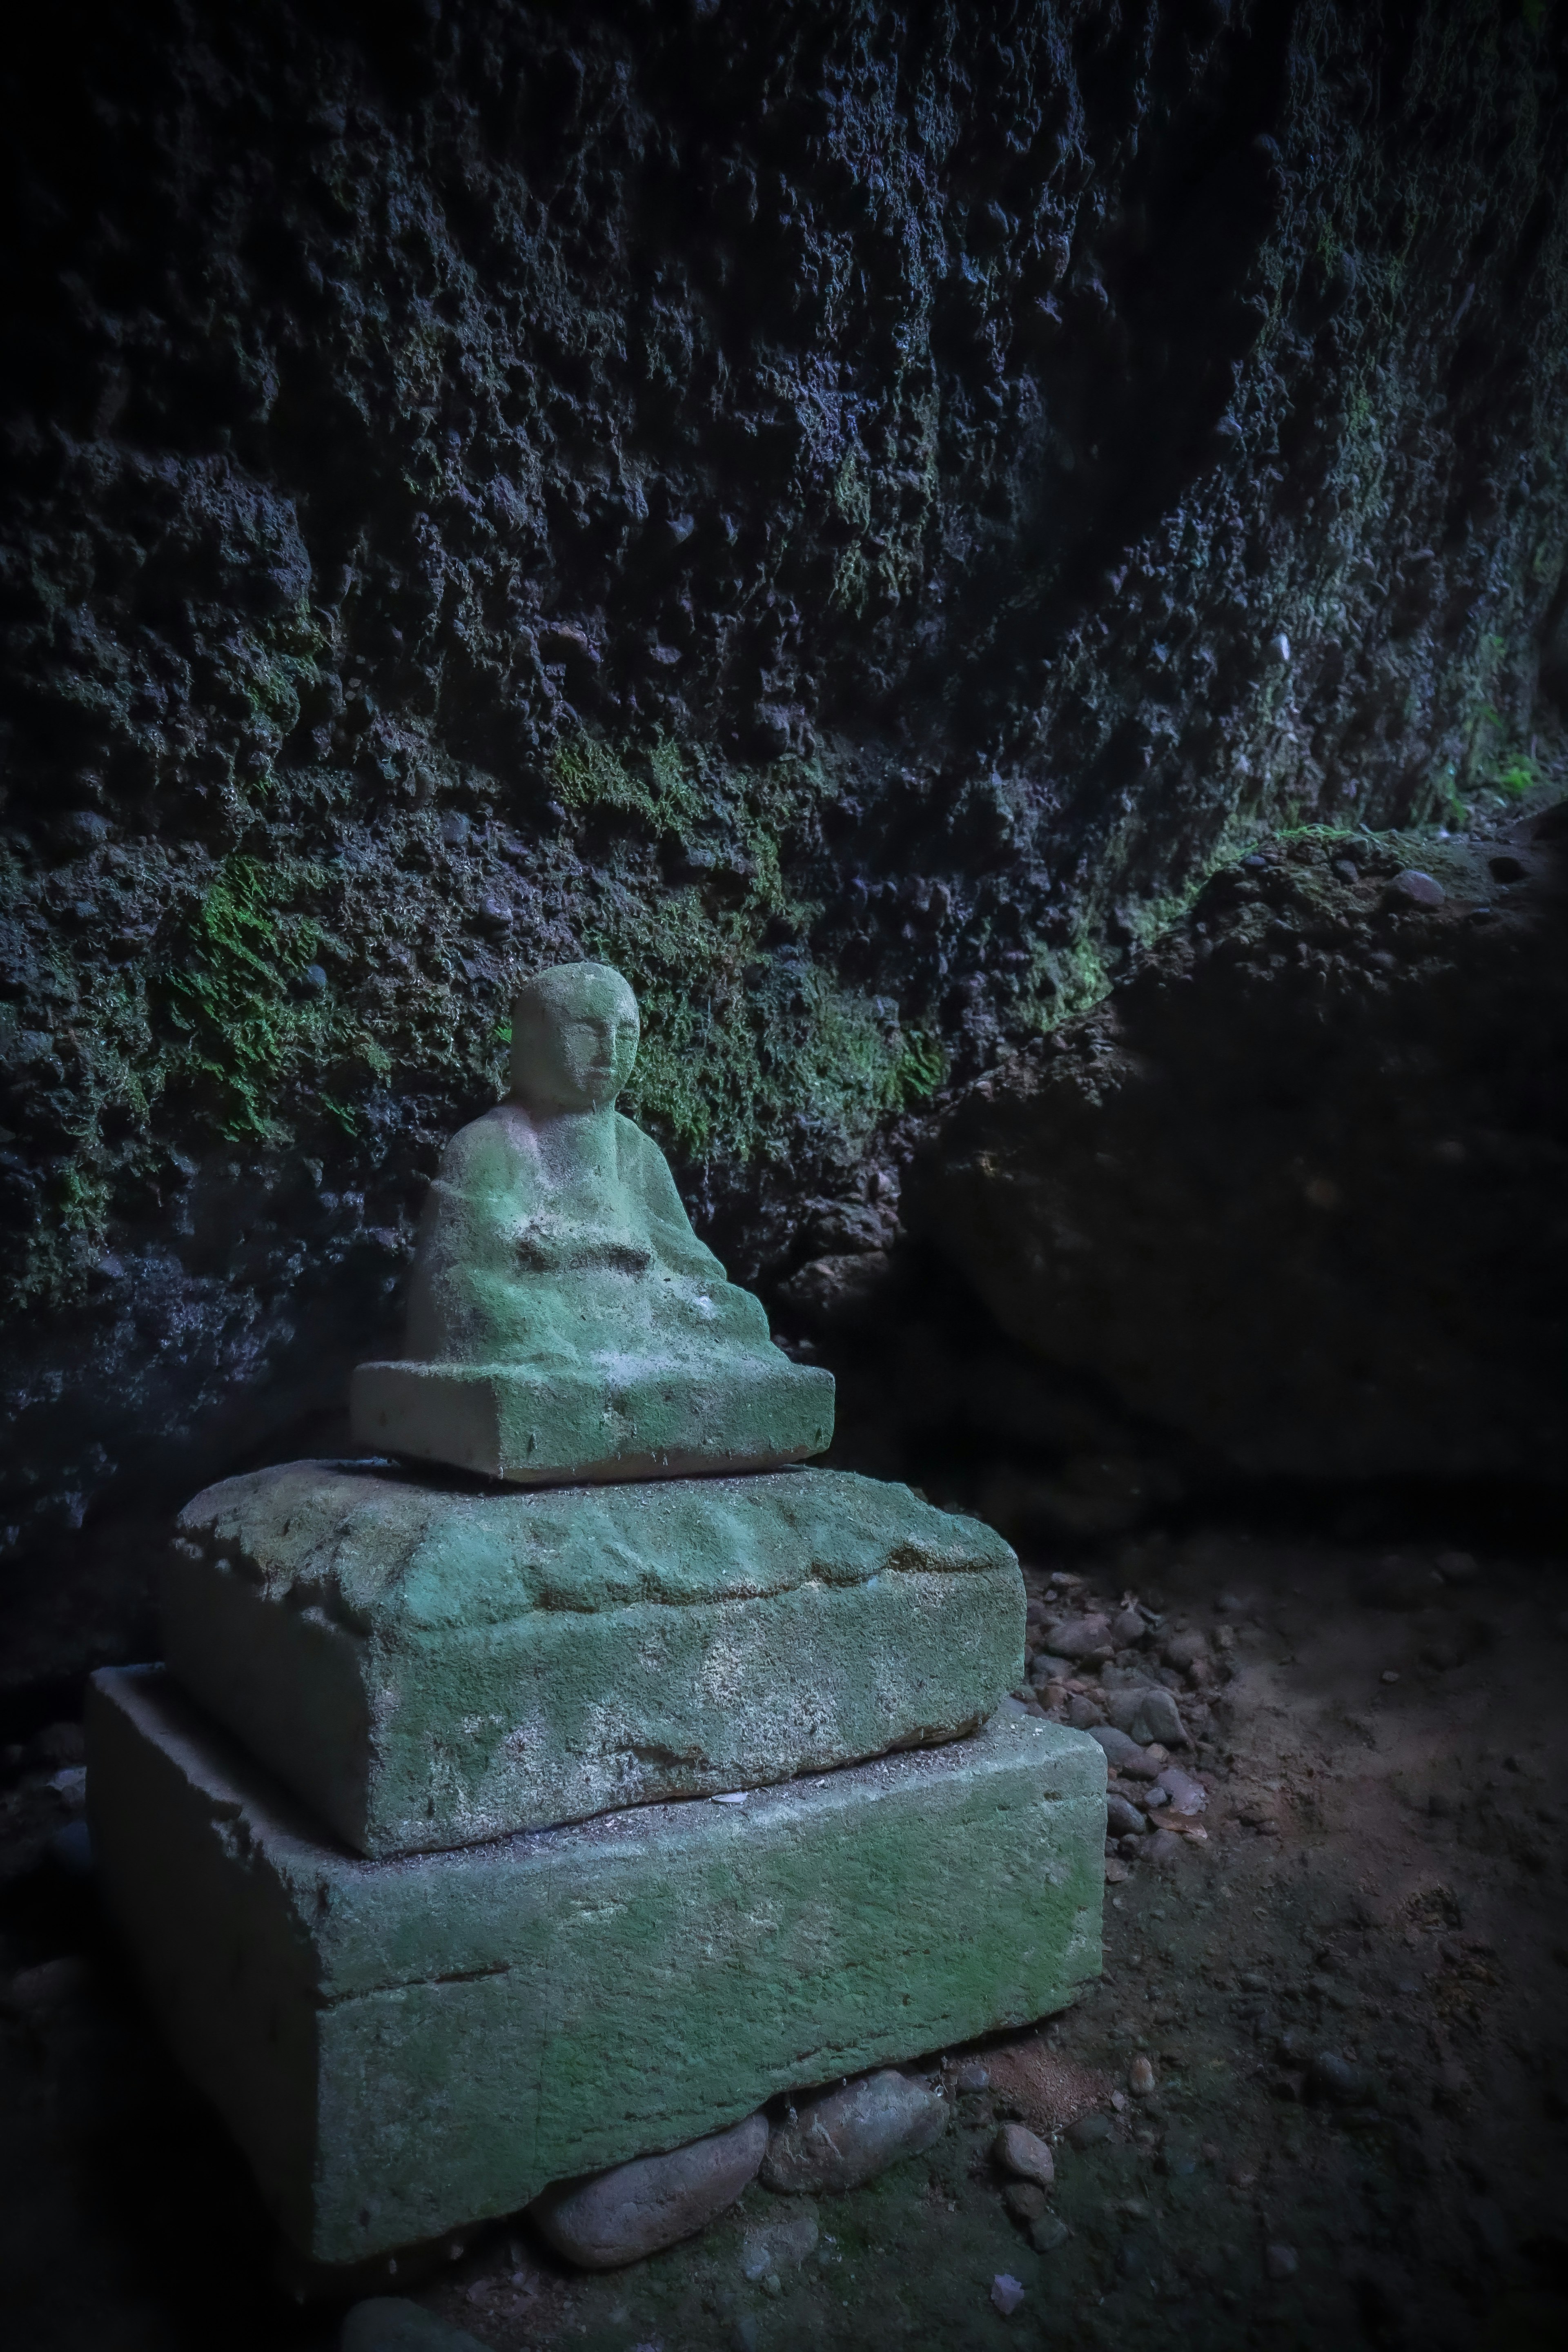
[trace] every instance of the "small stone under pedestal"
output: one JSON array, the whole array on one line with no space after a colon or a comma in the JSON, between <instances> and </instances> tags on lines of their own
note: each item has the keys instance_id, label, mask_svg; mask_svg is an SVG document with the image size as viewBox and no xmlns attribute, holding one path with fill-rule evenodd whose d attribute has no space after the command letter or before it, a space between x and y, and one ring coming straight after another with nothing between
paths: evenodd
<instances>
[{"instance_id":1,"label":"small stone under pedestal","mask_svg":"<svg viewBox=\"0 0 1568 2352\"><path fill-rule=\"evenodd\" d=\"M918 2055L1057 2011L1100 1969L1105 1765L1094 1741L1008 1709L973 1738L722 1800L653 1805L448 1852L372 1863L344 1850L154 1667L96 1675L88 1708L91 1819L106 1901L136 1956L172 2047L227 2121L284 2231L308 2257L345 2264L523 2206L548 2183L686 2143L738 2121L773 2095Z\"/></svg>"}]
</instances>

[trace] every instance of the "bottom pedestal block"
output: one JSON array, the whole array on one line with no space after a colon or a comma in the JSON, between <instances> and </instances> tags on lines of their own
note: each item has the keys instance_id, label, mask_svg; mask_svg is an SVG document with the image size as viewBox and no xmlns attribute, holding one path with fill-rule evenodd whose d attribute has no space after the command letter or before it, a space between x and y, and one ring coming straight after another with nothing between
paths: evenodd
<instances>
[{"instance_id":1,"label":"bottom pedestal block","mask_svg":"<svg viewBox=\"0 0 1568 2352\"><path fill-rule=\"evenodd\" d=\"M225 2116L286 2235L314 2261L346 2264L521 2207L548 2183L680 2145L736 2122L772 2096L927 2053L1058 2010L1100 1969L1105 1765L1093 1740L1007 1709L974 1738L752 1792L742 1804L710 1799L648 1806L448 1852L372 1863L345 1851L153 1666L95 1675L88 1712L89 1815L106 1903L137 1958L163 2027L180 2061Z\"/></svg>"}]
</instances>

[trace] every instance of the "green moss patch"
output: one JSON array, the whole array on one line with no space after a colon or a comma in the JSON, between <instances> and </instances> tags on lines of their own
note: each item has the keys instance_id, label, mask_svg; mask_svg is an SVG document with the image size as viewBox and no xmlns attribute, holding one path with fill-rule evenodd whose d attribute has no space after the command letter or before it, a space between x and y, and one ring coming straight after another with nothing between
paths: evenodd
<instances>
[{"instance_id":1,"label":"green moss patch","mask_svg":"<svg viewBox=\"0 0 1568 2352\"><path fill-rule=\"evenodd\" d=\"M325 1113L352 1132L356 1114L329 1087L331 1070L350 1056L385 1070L389 1059L321 985L312 990L307 980L323 936L315 917L289 906L289 899L316 877L306 868L270 867L254 857L235 855L225 861L185 929L177 959L163 973L160 993L172 1040L163 1076L208 1094L211 1122L228 1139L275 1143L287 1139L276 1108L284 1086L311 1083Z\"/></svg>"},{"instance_id":2,"label":"green moss patch","mask_svg":"<svg viewBox=\"0 0 1568 2352\"><path fill-rule=\"evenodd\" d=\"M859 1150L886 1112L930 1098L947 1071L942 1047L922 1031L904 1029L893 1001L840 986L805 944L822 906L795 880L824 781L813 763L796 759L753 770L726 767L710 754L659 739L648 751L620 751L583 736L556 754L555 781L567 806L642 825L658 844L678 848L685 862L679 874L652 889L636 868L635 850L583 932L584 947L626 971L642 1003L645 1043L626 1105L688 1161L781 1155L805 1133Z\"/></svg>"}]
</instances>

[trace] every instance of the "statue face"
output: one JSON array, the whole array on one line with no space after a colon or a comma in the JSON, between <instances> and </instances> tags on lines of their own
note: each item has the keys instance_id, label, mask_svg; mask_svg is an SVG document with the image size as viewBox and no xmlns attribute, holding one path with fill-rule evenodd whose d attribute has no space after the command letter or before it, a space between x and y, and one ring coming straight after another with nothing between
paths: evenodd
<instances>
[{"instance_id":1,"label":"statue face","mask_svg":"<svg viewBox=\"0 0 1568 2352\"><path fill-rule=\"evenodd\" d=\"M627 982L611 968L592 963L561 967L542 975L521 992L514 1008L511 1061L512 1093L532 1108L574 1111L599 1109L612 1104L628 1080L637 1056L640 1030L637 1003Z\"/></svg>"}]
</instances>

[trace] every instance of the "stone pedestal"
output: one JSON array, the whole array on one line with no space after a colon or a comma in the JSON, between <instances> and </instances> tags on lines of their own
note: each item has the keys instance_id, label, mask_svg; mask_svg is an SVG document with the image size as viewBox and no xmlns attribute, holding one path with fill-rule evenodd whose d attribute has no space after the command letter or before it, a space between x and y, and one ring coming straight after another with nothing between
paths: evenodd
<instances>
[{"instance_id":1,"label":"stone pedestal","mask_svg":"<svg viewBox=\"0 0 1568 2352\"><path fill-rule=\"evenodd\" d=\"M1100 1966L1105 1762L1095 1742L1006 1708L975 1738L721 1801L651 1805L455 1851L374 1863L347 1853L153 1667L96 1675L88 1706L90 1814L106 1901L136 1955L172 2047L227 2121L287 2235L314 2260L347 2263L522 2206L548 2183L689 2141L733 2123L773 2095L906 2058L1059 2009Z\"/></svg>"},{"instance_id":2,"label":"stone pedestal","mask_svg":"<svg viewBox=\"0 0 1568 2352\"><path fill-rule=\"evenodd\" d=\"M355 1465L300 1462L229 1480L199 1495L182 1513L163 1591L167 1660L177 1680L348 1843L371 1855L445 1848L632 1805L754 1786L972 1732L1022 1678L1025 1594L1015 1555L989 1528L933 1507L902 1486L822 1470L530 1492L483 1492Z\"/></svg>"}]
</instances>

